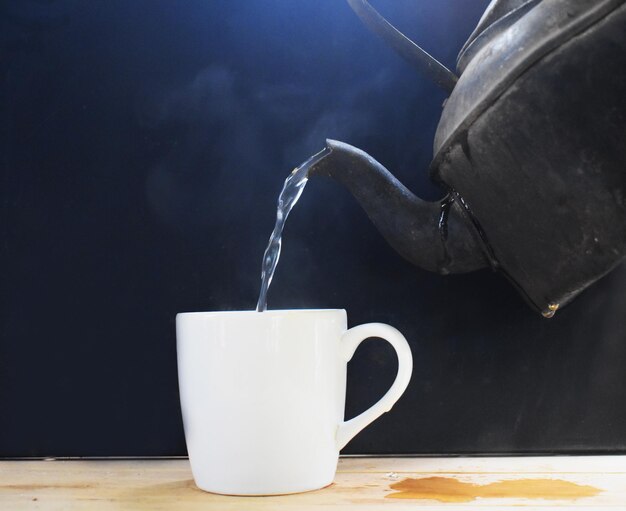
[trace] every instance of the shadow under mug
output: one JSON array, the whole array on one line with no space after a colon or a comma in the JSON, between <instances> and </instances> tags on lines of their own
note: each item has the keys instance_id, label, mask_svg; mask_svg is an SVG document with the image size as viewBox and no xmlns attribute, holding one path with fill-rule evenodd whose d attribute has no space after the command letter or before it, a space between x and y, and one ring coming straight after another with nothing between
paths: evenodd
<instances>
[{"instance_id":1,"label":"shadow under mug","mask_svg":"<svg viewBox=\"0 0 626 511\"><path fill-rule=\"evenodd\" d=\"M233 495L271 495L301 492L320 488L331 484L335 476L340 450L362 429L392 407L407 387L412 373L412 358L409 346L403 335L391 326L379 323L371 323L347 329L346 310L275 310L266 312L246 311L179 313L176 319L179 384L186 442L194 479L198 487L209 492ZM398 358L398 372L394 382L385 395L369 409L344 423L347 365L360 342L371 337L382 337L394 347Z\"/></svg>"}]
</instances>

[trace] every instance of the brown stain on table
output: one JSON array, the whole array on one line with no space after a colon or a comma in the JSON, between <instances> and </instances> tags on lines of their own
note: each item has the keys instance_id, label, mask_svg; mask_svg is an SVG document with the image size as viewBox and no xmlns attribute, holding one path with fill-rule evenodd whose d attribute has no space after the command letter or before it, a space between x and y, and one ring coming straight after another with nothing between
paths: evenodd
<instances>
[{"instance_id":1,"label":"brown stain on table","mask_svg":"<svg viewBox=\"0 0 626 511\"><path fill-rule=\"evenodd\" d=\"M597 495L601 490L591 486L578 484L568 481L557 479L525 479L500 481L487 484L477 484L459 481L457 478L441 477L416 478L418 479L408 478L389 486L398 492L386 495L387 498L406 499L426 499L437 500L441 502L469 502L477 498L514 498L559 500L560 499L575 499Z\"/></svg>"}]
</instances>

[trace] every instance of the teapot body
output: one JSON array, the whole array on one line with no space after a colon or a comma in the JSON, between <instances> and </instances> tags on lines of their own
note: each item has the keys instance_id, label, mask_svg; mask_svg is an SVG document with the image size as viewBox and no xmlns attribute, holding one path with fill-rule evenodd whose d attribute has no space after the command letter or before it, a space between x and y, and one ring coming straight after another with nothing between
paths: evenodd
<instances>
[{"instance_id":1,"label":"teapot body","mask_svg":"<svg viewBox=\"0 0 626 511\"><path fill-rule=\"evenodd\" d=\"M431 175L463 205L466 218L482 240L483 251L493 266L504 272L532 305L548 316L620 263L626 253L626 5L625 1L545 0L527 2L521 14L518 10L475 32L459 57L462 74L445 105L436 135Z\"/></svg>"}]
</instances>

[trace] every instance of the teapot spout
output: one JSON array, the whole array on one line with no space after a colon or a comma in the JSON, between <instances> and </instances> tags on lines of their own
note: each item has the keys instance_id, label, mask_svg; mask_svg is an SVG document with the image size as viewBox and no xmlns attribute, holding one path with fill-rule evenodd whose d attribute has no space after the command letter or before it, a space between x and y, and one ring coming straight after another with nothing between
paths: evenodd
<instances>
[{"instance_id":1,"label":"teapot spout","mask_svg":"<svg viewBox=\"0 0 626 511\"><path fill-rule=\"evenodd\" d=\"M368 154L353 146L335 140L327 140L327 152L309 168L308 177L326 176L336 180L348 188L386 240L400 255L410 262L426 270L443 274L469 272L488 266L479 237L470 221L466 219L463 207L450 195L440 201L430 202L418 198L393 176L387 169Z\"/></svg>"}]
</instances>

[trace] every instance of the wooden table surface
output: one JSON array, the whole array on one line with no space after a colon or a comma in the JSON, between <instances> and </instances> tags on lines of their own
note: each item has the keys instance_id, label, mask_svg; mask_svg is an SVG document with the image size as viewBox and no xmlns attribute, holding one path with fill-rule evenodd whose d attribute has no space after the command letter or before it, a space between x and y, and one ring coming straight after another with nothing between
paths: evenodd
<instances>
[{"instance_id":1,"label":"wooden table surface","mask_svg":"<svg viewBox=\"0 0 626 511\"><path fill-rule=\"evenodd\" d=\"M595 456L589 457L452 458L391 458L351 457L341 458L334 484L322 490L281 497L229 497L205 493L194 486L188 461L184 459L158 460L102 460L0 461L0 511L36 510L169 510L272 510L276 511L322 509L330 511L354 507L361 509L416 510L438 509L461 510L472 509L511 510L526 506L533 509L626 509L626 456Z\"/></svg>"}]
</instances>

